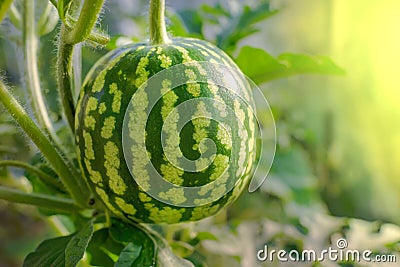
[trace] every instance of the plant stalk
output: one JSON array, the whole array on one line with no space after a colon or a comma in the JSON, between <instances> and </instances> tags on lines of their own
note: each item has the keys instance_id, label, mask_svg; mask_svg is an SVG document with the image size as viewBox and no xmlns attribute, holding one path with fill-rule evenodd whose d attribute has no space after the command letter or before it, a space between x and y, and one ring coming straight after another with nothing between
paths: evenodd
<instances>
[{"instance_id":1,"label":"plant stalk","mask_svg":"<svg viewBox=\"0 0 400 267\"><path fill-rule=\"evenodd\" d=\"M72 65L73 45L69 44L64 41L67 32L66 25L61 26L60 38L58 46L57 59L57 78L58 86L62 103L64 109L64 113L71 130L74 132L74 127L75 107L74 100L72 92L73 91L72 86Z\"/></svg>"},{"instance_id":2,"label":"plant stalk","mask_svg":"<svg viewBox=\"0 0 400 267\"><path fill-rule=\"evenodd\" d=\"M67 190L80 206L87 207L90 196L90 191L83 179L75 169L74 166L69 166L46 136L41 131L8 90L2 81L0 81L0 100L22 129L32 140L43 154L44 156L53 167L55 171L63 182Z\"/></svg>"},{"instance_id":3,"label":"plant stalk","mask_svg":"<svg viewBox=\"0 0 400 267\"><path fill-rule=\"evenodd\" d=\"M5 161L0 161L0 167L15 167L22 168L34 174L46 184L48 184L63 191L65 190L64 186L58 181L53 177L44 172L38 168L35 167L24 162L12 160L3 160Z\"/></svg>"},{"instance_id":4,"label":"plant stalk","mask_svg":"<svg viewBox=\"0 0 400 267\"><path fill-rule=\"evenodd\" d=\"M65 41L70 44L76 44L85 40L89 36L93 29L97 20L102 7L105 0L85 0L77 22L72 29L68 32L67 37Z\"/></svg>"},{"instance_id":5,"label":"plant stalk","mask_svg":"<svg viewBox=\"0 0 400 267\"><path fill-rule=\"evenodd\" d=\"M168 36L166 28L165 19L165 0L151 0L150 3L150 14L149 18L150 32L150 43L153 45L157 45L170 43L171 41Z\"/></svg>"},{"instance_id":6,"label":"plant stalk","mask_svg":"<svg viewBox=\"0 0 400 267\"><path fill-rule=\"evenodd\" d=\"M12 202L32 205L53 210L56 210L70 213L75 212L80 209L76 205L73 200L41 194L31 193L26 193L22 191L2 186L0 186L0 199Z\"/></svg>"},{"instance_id":7,"label":"plant stalk","mask_svg":"<svg viewBox=\"0 0 400 267\"><path fill-rule=\"evenodd\" d=\"M30 92L31 92L33 104L37 119L42 128L45 129L53 141L58 144L62 144L61 143L54 129L53 124L48 113L43 94L40 86L40 82L37 61L38 63L37 54L38 48L37 50L38 41L35 30L35 18L34 12L35 8L34 1L30 0L25 0L23 3L23 39L24 55L26 84Z\"/></svg>"},{"instance_id":8,"label":"plant stalk","mask_svg":"<svg viewBox=\"0 0 400 267\"><path fill-rule=\"evenodd\" d=\"M63 24L61 28L60 36L58 43L57 66L58 66L57 73L58 86L59 88L65 115L72 131L74 132L75 103L73 97L72 74L73 76L72 60L74 45L83 41L90 36L100 13L104 0L85 0L78 19L72 28L67 25Z\"/></svg>"}]
</instances>

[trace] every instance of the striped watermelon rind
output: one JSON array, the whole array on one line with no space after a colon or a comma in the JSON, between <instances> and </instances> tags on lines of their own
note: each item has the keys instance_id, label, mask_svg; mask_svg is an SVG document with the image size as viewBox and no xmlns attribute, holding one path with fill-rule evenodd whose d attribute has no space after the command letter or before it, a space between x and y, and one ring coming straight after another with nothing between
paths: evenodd
<instances>
[{"instance_id":1,"label":"striped watermelon rind","mask_svg":"<svg viewBox=\"0 0 400 267\"><path fill-rule=\"evenodd\" d=\"M255 120L251 108L253 104L250 86L236 65L225 53L208 42L187 38L174 38L170 44L152 45L143 43L128 45L110 52L96 63L86 78L78 100L75 124L75 131L78 160L82 171L93 191L109 210L116 216L137 222L152 223L174 223L199 220L212 215L236 199L251 177L255 156ZM224 124L228 129L228 133L221 130L220 123L216 120L204 118L197 118L185 124L178 136L170 134L163 146L160 134L168 128L175 127L170 121L168 127L164 125L167 117L174 108L187 101L202 98L218 99L234 112L228 112ZM146 105L146 94L159 89L149 88L143 92L137 90L157 73L181 63L188 67L182 75L189 83L168 90L154 106L149 116L141 118L132 106L133 95L141 105ZM176 204L167 203L153 197L144 185L149 174L141 156L144 152L150 157L153 168L166 180L181 187L200 187L215 181L219 188L206 192L191 201L200 205L188 207L180 204L186 199L184 189L164 192L164 196ZM198 172L182 170L170 162L165 153L174 154L174 149L168 148L169 139L179 143L180 153L190 160L196 160L201 154L201 139L210 138L216 146L216 154L209 166ZM243 85L234 92L212 84L196 83L195 77L205 76L212 81L222 84L225 77L215 69L203 70L195 62L209 62L215 64L221 64L237 71L237 80ZM137 123L145 123L145 146L124 150L122 135L125 115L132 111L132 127ZM199 112L213 118L219 110L206 104L196 107ZM213 195L228 188L227 192L217 199L213 199ZM245 124L245 132L239 130L238 117ZM228 179L219 180L223 170L227 170ZM162 83L167 87L172 83L167 79ZM131 151L130 160L125 161L127 152ZM203 204L206 198L212 199L209 203ZM139 186L136 179L145 182Z\"/></svg>"}]
</instances>

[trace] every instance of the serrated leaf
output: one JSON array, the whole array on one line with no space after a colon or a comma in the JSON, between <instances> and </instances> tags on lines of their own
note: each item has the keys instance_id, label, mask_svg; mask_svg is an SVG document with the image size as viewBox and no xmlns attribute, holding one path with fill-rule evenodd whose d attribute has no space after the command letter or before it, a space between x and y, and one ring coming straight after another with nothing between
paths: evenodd
<instances>
[{"instance_id":1,"label":"serrated leaf","mask_svg":"<svg viewBox=\"0 0 400 267\"><path fill-rule=\"evenodd\" d=\"M213 6L206 4L202 5L200 8L200 13L203 20L205 22L213 24L219 24L221 20L221 18L231 18L231 13L227 10L219 3L217 3L217 4Z\"/></svg>"},{"instance_id":2,"label":"serrated leaf","mask_svg":"<svg viewBox=\"0 0 400 267\"><path fill-rule=\"evenodd\" d=\"M39 267L45 267L49 266L56 267L65 267L65 256L64 252L68 244L72 237L73 236L66 236L64 237L60 237L47 240L43 241L37 248L34 252L28 254L24 261L23 266L26 267L36 266Z\"/></svg>"},{"instance_id":3,"label":"serrated leaf","mask_svg":"<svg viewBox=\"0 0 400 267\"><path fill-rule=\"evenodd\" d=\"M259 31L259 29L255 28L254 25L255 24L274 15L278 13L278 10L271 10L269 1L265 1L256 7L252 8L248 6L245 6L240 14L232 17L231 18L226 25L217 36L217 44L220 48L229 53L233 51L239 41Z\"/></svg>"},{"instance_id":4,"label":"serrated leaf","mask_svg":"<svg viewBox=\"0 0 400 267\"><path fill-rule=\"evenodd\" d=\"M78 232L74 235L67 245L65 252L65 262L66 266L75 266L82 258L90 240L92 238L93 232L93 221L90 221Z\"/></svg>"},{"instance_id":5,"label":"serrated leaf","mask_svg":"<svg viewBox=\"0 0 400 267\"><path fill-rule=\"evenodd\" d=\"M142 248L142 246L133 244L134 243L128 243L128 244L122 251L117 262L116 261L115 267L132 267L136 260L139 256L141 252Z\"/></svg>"},{"instance_id":6,"label":"serrated leaf","mask_svg":"<svg viewBox=\"0 0 400 267\"><path fill-rule=\"evenodd\" d=\"M225 9L221 4L222 3L218 3L214 6L212 6L205 4L201 6L201 10L206 13L211 14L217 16L223 16L228 17L231 15L230 12Z\"/></svg>"},{"instance_id":7,"label":"serrated leaf","mask_svg":"<svg viewBox=\"0 0 400 267\"><path fill-rule=\"evenodd\" d=\"M58 13L62 21L65 21L65 16L72 1L73 0L59 0L57 4Z\"/></svg>"},{"instance_id":8,"label":"serrated leaf","mask_svg":"<svg viewBox=\"0 0 400 267\"><path fill-rule=\"evenodd\" d=\"M326 56L316 56L300 54L286 53L282 54L276 58L275 58L262 49L246 46L241 49L241 50L236 60L236 62L243 72L251 78L254 82L259 83L268 82L268 81L285 77L302 74L320 74L343 75L345 72Z\"/></svg>"},{"instance_id":9,"label":"serrated leaf","mask_svg":"<svg viewBox=\"0 0 400 267\"><path fill-rule=\"evenodd\" d=\"M271 10L271 7L269 1L267 1L252 9L251 7L247 6L244 7L243 12L240 18L240 22L243 24L248 25L252 25L261 21L271 16L276 14L279 10Z\"/></svg>"}]
</instances>

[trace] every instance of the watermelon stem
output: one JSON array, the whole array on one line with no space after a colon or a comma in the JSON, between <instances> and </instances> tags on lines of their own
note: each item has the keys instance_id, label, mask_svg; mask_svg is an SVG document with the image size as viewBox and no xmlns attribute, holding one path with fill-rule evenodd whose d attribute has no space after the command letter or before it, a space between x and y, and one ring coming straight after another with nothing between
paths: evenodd
<instances>
[{"instance_id":1,"label":"watermelon stem","mask_svg":"<svg viewBox=\"0 0 400 267\"><path fill-rule=\"evenodd\" d=\"M86 40L91 33L97 21L104 2L104 0L93 0L89 1L84 1L81 12L80 11L79 17L76 23L73 28L68 31L66 38L68 43L73 45Z\"/></svg>"},{"instance_id":2,"label":"watermelon stem","mask_svg":"<svg viewBox=\"0 0 400 267\"><path fill-rule=\"evenodd\" d=\"M38 54L38 38L36 34L35 23L35 8L34 1L23 1L23 25L22 29L23 35L23 41L25 72L26 79L25 86L29 92L31 97L35 116L41 126L55 143L59 146L61 146L61 141L57 135L45 103L45 99L41 88L38 67L37 52Z\"/></svg>"},{"instance_id":3,"label":"watermelon stem","mask_svg":"<svg viewBox=\"0 0 400 267\"><path fill-rule=\"evenodd\" d=\"M57 66L57 80L60 94L65 115L72 131L74 131L74 127L75 105L72 90L71 80L73 79L73 67L71 62L74 48L75 45L86 40L90 35L97 21L103 5L104 0L83 1L84 2L77 21L72 26L65 23L62 24L58 43Z\"/></svg>"},{"instance_id":4,"label":"watermelon stem","mask_svg":"<svg viewBox=\"0 0 400 267\"><path fill-rule=\"evenodd\" d=\"M171 41L168 36L166 28L165 19L165 0L151 0L150 3L150 12L149 16L150 32L150 43L153 45L157 45L170 43Z\"/></svg>"},{"instance_id":5,"label":"watermelon stem","mask_svg":"<svg viewBox=\"0 0 400 267\"><path fill-rule=\"evenodd\" d=\"M67 190L73 198L73 199L77 201L77 204L83 207L88 206L88 200L91 196L88 186L83 181L80 175L76 170L72 163L66 160L62 154L55 148L53 144L39 128L22 107L9 91L4 83L0 80L0 101L21 128L37 147L52 166L63 182Z\"/></svg>"},{"instance_id":6,"label":"watermelon stem","mask_svg":"<svg viewBox=\"0 0 400 267\"><path fill-rule=\"evenodd\" d=\"M49 195L33 193L27 193L20 190L10 188L2 186L0 186L0 199L17 203L27 204L45 208L47 209L61 211L70 213L75 212L80 209L79 208L72 199L63 198Z\"/></svg>"},{"instance_id":7,"label":"watermelon stem","mask_svg":"<svg viewBox=\"0 0 400 267\"><path fill-rule=\"evenodd\" d=\"M74 46L63 41L64 37L67 32L65 25L61 25L60 40L58 45L57 56L57 80L59 92L61 99L65 116L67 120L68 124L73 132L74 126L75 106L74 102L74 98L72 92L73 91L71 82L72 78L72 62L73 50Z\"/></svg>"},{"instance_id":8,"label":"watermelon stem","mask_svg":"<svg viewBox=\"0 0 400 267\"><path fill-rule=\"evenodd\" d=\"M15 167L24 169L36 175L41 181L47 185L49 185L58 189L65 192L65 188L62 183L55 178L38 168L27 163L21 161L11 160L3 160L1 161L0 162L0 167Z\"/></svg>"}]
</instances>

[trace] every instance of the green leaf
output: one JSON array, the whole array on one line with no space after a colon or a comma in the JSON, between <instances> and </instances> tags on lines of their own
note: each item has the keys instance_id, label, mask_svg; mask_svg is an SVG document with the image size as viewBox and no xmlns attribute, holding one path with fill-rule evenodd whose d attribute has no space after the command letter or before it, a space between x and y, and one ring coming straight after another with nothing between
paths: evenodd
<instances>
[{"instance_id":1,"label":"green leaf","mask_svg":"<svg viewBox=\"0 0 400 267\"><path fill-rule=\"evenodd\" d=\"M90 240L92 238L93 232L93 222L92 220L84 226L81 230L74 235L67 245L65 252L65 262L66 266L75 266L82 258Z\"/></svg>"},{"instance_id":2,"label":"green leaf","mask_svg":"<svg viewBox=\"0 0 400 267\"><path fill-rule=\"evenodd\" d=\"M216 236L209 232L199 232L194 239L192 239L189 243L194 246L195 245L196 245L200 242L206 240L213 240L215 241L219 239Z\"/></svg>"},{"instance_id":3,"label":"green leaf","mask_svg":"<svg viewBox=\"0 0 400 267\"><path fill-rule=\"evenodd\" d=\"M185 23L181 17L177 13L169 11L167 11L167 16L170 22L168 26L168 30L174 32L172 33L176 36L186 37L184 36L189 36L189 33L185 24Z\"/></svg>"},{"instance_id":4,"label":"green leaf","mask_svg":"<svg viewBox=\"0 0 400 267\"><path fill-rule=\"evenodd\" d=\"M116 241L120 243L131 243L136 246L140 246L141 248L139 255L132 264L131 266L151 266L155 263L156 255L155 245L153 241L148 234L147 234L141 229L132 225L128 225L120 221L114 220L110 229L110 236ZM124 258L128 257L124 254Z\"/></svg>"},{"instance_id":5,"label":"green leaf","mask_svg":"<svg viewBox=\"0 0 400 267\"><path fill-rule=\"evenodd\" d=\"M116 261L115 267L131 267L139 256L141 252L142 248L142 246L136 245L132 243L128 243L128 244L122 251L117 262Z\"/></svg>"},{"instance_id":6,"label":"green leaf","mask_svg":"<svg viewBox=\"0 0 400 267\"><path fill-rule=\"evenodd\" d=\"M179 257L174 254L170 247L164 239L155 232L149 229L148 230L148 234L151 235L156 245L157 249L157 266L164 267L194 267L193 263L185 259Z\"/></svg>"},{"instance_id":7,"label":"green leaf","mask_svg":"<svg viewBox=\"0 0 400 267\"><path fill-rule=\"evenodd\" d=\"M65 21L65 17L69 8L70 4L71 4L72 0L58 0L57 6L58 12L60 17L63 22Z\"/></svg>"},{"instance_id":8,"label":"green leaf","mask_svg":"<svg viewBox=\"0 0 400 267\"><path fill-rule=\"evenodd\" d=\"M278 56L278 61L285 65L291 72L295 74L302 73L307 73L330 74L336 74L340 75L345 73L344 70L337 66L332 60L325 56L320 56L300 54L288 53L284 53Z\"/></svg>"},{"instance_id":9,"label":"green leaf","mask_svg":"<svg viewBox=\"0 0 400 267\"><path fill-rule=\"evenodd\" d=\"M227 24L227 26L222 29L220 33L217 37L217 45L223 50L229 53L233 51L239 41L259 31L259 29L255 27L255 24L274 15L278 13L278 10L271 10L269 1L265 1L256 7L252 8L248 6L244 7L241 13L231 18Z\"/></svg>"},{"instance_id":10,"label":"green leaf","mask_svg":"<svg viewBox=\"0 0 400 267\"><path fill-rule=\"evenodd\" d=\"M316 56L300 54L286 53L282 54L276 58L275 58L262 49L252 47L248 46L244 46L236 59L236 62L243 72L251 78L254 82L259 83L267 82L271 80L277 79L294 75L305 74L320 74L343 75L345 72L326 56Z\"/></svg>"},{"instance_id":11,"label":"green leaf","mask_svg":"<svg viewBox=\"0 0 400 267\"><path fill-rule=\"evenodd\" d=\"M190 22L187 22L182 18L180 14L172 11L167 11L167 16L169 20L168 31L172 32L174 36L185 37L189 37L202 39L203 37L200 33L192 32L188 29L192 26L186 24ZM201 26L200 29L196 30L201 32ZM193 25L193 27L197 27L194 24ZM195 23L197 22L192 22Z\"/></svg>"},{"instance_id":12,"label":"green leaf","mask_svg":"<svg viewBox=\"0 0 400 267\"><path fill-rule=\"evenodd\" d=\"M114 264L117 260L118 256L121 252L123 250L124 246L111 238L109 233L109 229L104 228L94 232L94 233L92 238L88 246L87 251L89 255L89 263L94 266L114 266Z\"/></svg>"},{"instance_id":13,"label":"green leaf","mask_svg":"<svg viewBox=\"0 0 400 267\"><path fill-rule=\"evenodd\" d=\"M173 267L193 267L194 265L189 261L181 258L175 255L166 241L155 232L147 228L126 224L120 221L114 220L110 229L110 235L115 241L128 244L120 255L119 261L125 262L129 258L136 259L129 265L123 265L126 266L131 266L135 267L148 266ZM137 248L141 247L138 257L136 254L138 253ZM132 249L132 253L128 251ZM130 243L132 246L128 247Z\"/></svg>"},{"instance_id":14,"label":"green leaf","mask_svg":"<svg viewBox=\"0 0 400 267\"><path fill-rule=\"evenodd\" d=\"M219 16L230 17L230 12L225 9L221 4L222 3L218 3L214 6L212 6L205 4L201 6L201 10L205 13L211 14L212 15Z\"/></svg>"},{"instance_id":15,"label":"green leaf","mask_svg":"<svg viewBox=\"0 0 400 267\"><path fill-rule=\"evenodd\" d=\"M201 16L197 10L185 10L178 12L178 14L181 19L181 22L183 22L183 26L186 30L192 34L194 34L204 39L202 31L203 27L203 20Z\"/></svg>"},{"instance_id":16,"label":"green leaf","mask_svg":"<svg viewBox=\"0 0 400 267\"><path fill-rule=\"evenodd\" d=\"M13 0L1 0L0 3L0 23L1 23L7 12L10 6L13 2Z\"/></svg>"},{"instance_id":17,"label":"green leaf","mask_svg":"<svg viewBox=\"0 0 400 267\"><path fill-rule=\"evenodd\" d=\"M202 5L200 9L201 14L203 21L209 23L218 25L220 22L222 17L229 18L231 18L231 13L226 9L219 3L218 2L215 6L211 6L207 4Z\"/></svg>"},{"instance_id":18,"label":"green leaf","mask_svg":"<svg viewBox=\"0 0 400 267\"><path fill-rule=\"evenodd\" d=\"M65 267L65 256L64 252L68 244L72 237L73 236L66 236L64 237L60 237L47 240L43 241L37 248L34 252L30 253L25 259L23 265L25 267L29 267L33 266L42 267L50 266L57 267Z\"/></svg>"},{"instance_id":19,"label":"green leaf","mask_svg":"<svg viewBox=\"0 0 400 267\"><path fill-rule=\"evenodd\" d=\"M54 267L75 266L79 261L82 258L93 232L93 223L91 220L87 225L74 235L59 237L43 241L34 252L30 253L25 259L23 265L27 267L33 266L44 267L50 266Z\"/></svg>"}]
</instances>

